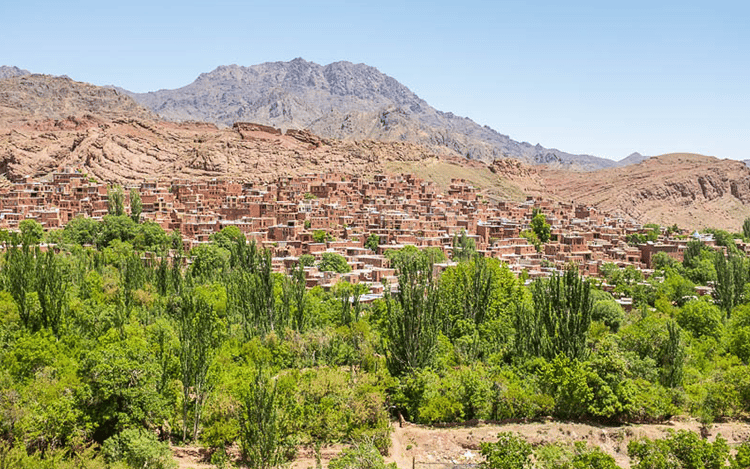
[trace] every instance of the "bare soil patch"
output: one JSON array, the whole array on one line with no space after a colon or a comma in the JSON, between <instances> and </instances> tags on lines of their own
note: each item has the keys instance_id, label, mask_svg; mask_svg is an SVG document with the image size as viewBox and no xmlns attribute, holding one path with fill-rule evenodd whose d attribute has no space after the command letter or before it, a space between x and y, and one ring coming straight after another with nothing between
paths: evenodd
<instances>
[{"instance_id":1,"label":"bare soil patch","mask_svg":"<svg viewBox=\"0 0 750 469\"><path fill-rule=\"evenodd\" d=\"M592 446L597 446L612 456L621 467L630 468L626 445L632 440L644 437L655 439L662 438L671 430L688 430L701 434L701 424L693 419L676 419L664 424L639 424L619 426L609 426L553 421L533 423L485 424L447 428L439 428L408 424L401 426L397 423L393 423L392 446L386 462L395 462L399 469L411 469L415 463L476 464L481 463L480 446L482 442L495 442L499 432L516 432L535 446L551 443L572 444L577 441L583 441ZM750 439L750 424L743 422L716 423L710 427L708 439L713 442L718 434L728 441L729 447L733 448ZM205 450L199 447L173 447L173 452L180 469L206 469L215 467L208 463ZM290 466L294 469L316 469L316 453L310 448L300 448L296 459ZM339 454L346 445L333 445L321 448L320 462L323 468L327 468L329 461Z\"/></svg>"}]
</instances>

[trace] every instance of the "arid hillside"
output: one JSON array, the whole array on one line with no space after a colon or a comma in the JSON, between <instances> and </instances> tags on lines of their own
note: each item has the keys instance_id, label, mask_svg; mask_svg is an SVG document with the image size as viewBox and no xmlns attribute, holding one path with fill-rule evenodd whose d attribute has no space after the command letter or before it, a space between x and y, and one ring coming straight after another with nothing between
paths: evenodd
<instances>
[{"instance_id":1,"label":"arid hillside","mask_svg":"<svg viewBox=\"0 0 750 469\"><path fill-rule=\"evenodd\" d=\"M713 227L736 231L740 229L743 220L750 215L750 170L743 162L692 154L669 154L651 158L635 165L586 173L579 173L566 171L542 170L540 174L547 184L538 193L596 206L609 213L642 221L664 224L677 224L683 227Z\"/></svg>"},{"instance_id":2,"label":"arid hillside","mask_svg":"<svg viewBox=\"0 0 750 469\"><path fill-rule=\"evenodd\" d=\"M323 139L305 131L289 131L285 134L271 127L243 124L221 129L212 124L195 122L179 123L163 121L129 97L115 90L98 87L64 78L36 75L26 75L0 80L0 177L13 180L27 175L40 178L63 168L79 169L98 180L125 183L157 178L203 178L226 177L242 180L269 181L280 176L293 176L313 172L340 172L357 175L381 173L412 173L446 187L455 176L470 181L490 198L520 200L529 195L596 206L608 213L641 221L695 228L710 226L735 231L750 213L750 170L742 162L688 154L676 154L654 157L633 165L590 172L580 172L527 164L514 159L499 159L488 164L406 142Z\"/></svg>"}]
</instances>

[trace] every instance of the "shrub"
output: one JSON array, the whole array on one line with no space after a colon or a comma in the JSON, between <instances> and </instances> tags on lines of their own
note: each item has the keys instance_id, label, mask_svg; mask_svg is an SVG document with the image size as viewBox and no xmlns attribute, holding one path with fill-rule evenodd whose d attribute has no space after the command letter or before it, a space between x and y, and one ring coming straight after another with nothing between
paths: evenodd
<instances>
[{"instance_id":1,"label":"shrub","mask_svg":"<svg viewBox=\"0 0 750 469\"><path fill-rule=\"evenodd\" d=\"M362 443L350 448L346 448L335 458L331 460L328 467L331 469L397 469L395 463L385 464L383 457L373 443Z\"/></svg>"},{"instance_id":2,"label":"shrub","mask_svg":"<svg viewBox=\"0 0 750 469\"><path fill-rule=\"evenodd\" d=\"M154 434L137 429L127 429L103 442L102 452L107 463L125 462L129 467L136 468L170 469L178 467L176 463L172 458L168 443L159 442Z\"/></svg>"},{"instance_id":3,"label":"shrub","mask_svg":"<svg viewBox=\"0 0 750 469\"><path fill-rule=\"evenodd\" d=\"M522 469L526 468L531 469L533 465L530 457L532 453L532 447L528 442L518 435L508 432L503 432L498 435L498 441L494 443L481 443L481 453L485 460L480 467L483 469Z\"/></svg>"}]
</instances>

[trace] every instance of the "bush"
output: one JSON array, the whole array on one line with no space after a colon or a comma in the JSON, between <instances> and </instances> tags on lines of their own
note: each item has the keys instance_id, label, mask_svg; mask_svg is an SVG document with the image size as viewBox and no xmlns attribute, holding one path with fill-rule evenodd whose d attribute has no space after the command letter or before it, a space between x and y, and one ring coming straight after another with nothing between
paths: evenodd
<instances>
[{"instance_id":1,"label":"bush","mask_svg":"<svg viewBox=\"0 0 750 469\"><path fill-rule=\"evenodd\" d=\"M684 430L672 433L664 439L652 440L645 438L631 441L628 445L628 455L631 460L631 468L636 469L667 468L696 468L717 469L726 467L726 463L729 458L729 448L726 441L719 435L713 443L700 438L696 433Z\"/></svg>"},{"instance_id":2,"label":"bush","mask_svg":"<svg viewBox=\"0 0 750 469\"><path fill-rule=\"evenodd\" d=\"M330 461L329 465L329 469L397 469L396 463L385 464L383 457L373 443L362 443L350 448L344 449L338 456Z\"/></svg>"},{"instance_id":3,"label":"bush","mask_svg":"<svg viewBox=\"0 0 750 469\"><path fill-rule=\"evenodd\" d=\"M526 468L531 469L533 465L530 457L532 453L532 447L528 442L518 435L508 432L503 432L498 435L498 441L494 443L481 443L481 453L485 460L480 467L483 469L522 469Z\"/></svg>"},{"instance_id":4,"label":"bush","mask_svg":"<svg viewBox=\"0 0 750 469\"><path fill-rule=\"evenodd\" d=\"M154 434L137 429L127 429L105 441L102 447L102 452L106 461L110 463L124 462L130 467L135 468L172 469L178 466L172 458L171 452L167 443L159 442Z\"/></svg>"}]
</instances>

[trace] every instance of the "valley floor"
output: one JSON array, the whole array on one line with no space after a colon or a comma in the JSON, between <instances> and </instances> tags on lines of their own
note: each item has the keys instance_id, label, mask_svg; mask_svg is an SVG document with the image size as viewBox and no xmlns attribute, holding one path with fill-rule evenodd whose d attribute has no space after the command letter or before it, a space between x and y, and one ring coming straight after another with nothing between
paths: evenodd
<instances>
[{"instance_id":1,"label":"valley floor","mask_svg":"<svg viewBox=\"0 0 750 469\"><path fill-rule=\"evenodd\" d=\"M554 421L533 423L520 423L499 425L491 424L445 428L439 428L408 424L400 426L396 422L393 427L391 452L386 462L395 462L399 469L410 469L414 467L422 469L448 469L453 464L477 464L481 462L480 447L481 442L495 442L499 432L514 432L521 435L534 446L547 443L571 443L581 441L598 446L604 451L614 457L618 465L625 469L630 467L626 446L631 440L646 437L653 439L662 438L668 431L684 429L700 433L701 424L693 419L675 419L664 424L609 426ZM708 439L712 441L719 435L726 439L731 449L750 438L750 424L745 422L716 423L710 427ZM194 447L174 447L173 451L180 469L208 469L214 466L201 461L201 449ZM302 449L291 467L295 469L315 469L316 463L313 452ZM321 461L324 468L328 467L328 461L338 455L343 446L336 445L321 449Z\"/></svg>"}]
</instances>

